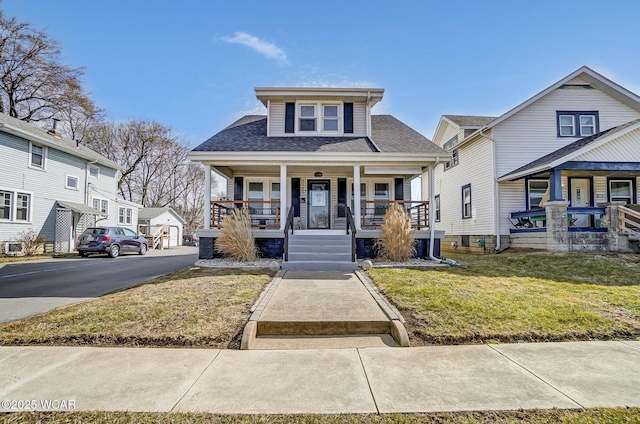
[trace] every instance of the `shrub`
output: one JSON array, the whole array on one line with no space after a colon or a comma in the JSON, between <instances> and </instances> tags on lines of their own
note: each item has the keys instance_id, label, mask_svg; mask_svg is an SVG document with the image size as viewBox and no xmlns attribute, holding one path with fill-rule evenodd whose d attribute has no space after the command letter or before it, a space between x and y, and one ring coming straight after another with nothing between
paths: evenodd
<instances>
[{"instance_id":1,"label":"shrub","mask_svg":"<svg viewBox=\"0 0 640 424\"><path fill-rule=\"evenodd\" d=\"M252 261L257 258L257 249L251 227L251 220L247 209L241 209L235 208L232 213L225 218L221 224L221 230L220 235L215 242L215 250L238 261L245 262Z\"/></svg>"},{"instance_id":2,"label":"shrub","mask_svg":"<svg viewBox=\"0 0 640 424\"><path fill-rule=\"evenodd\" d=\"M400 204L395 203L387 210L383 219L382 230L382 237L376 240L375 245L376 250L379 257L384 260L395 261L401 262L409 259L414 256L415 252L414 238L411 234L411 217Z\"/></svg>"},{"instance_id":3,"label":"shrub","mask_svg":"<svg viewBox=\"0 0 640 424\"><path fill-rule=\"evenodd\" d=\"M22 251L25 256L33 256L40 253L44 250L44 245L46 241L46 237L32 229L19 233L16 239L16 242L22 244Z\"/></svg>"}]
</instances>

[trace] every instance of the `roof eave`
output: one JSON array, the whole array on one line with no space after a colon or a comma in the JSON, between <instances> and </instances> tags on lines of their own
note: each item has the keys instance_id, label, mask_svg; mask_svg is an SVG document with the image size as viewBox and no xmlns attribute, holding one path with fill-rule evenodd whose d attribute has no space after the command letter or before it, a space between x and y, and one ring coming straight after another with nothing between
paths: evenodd
<instances>
[{"instance_id":1,"label":"roof eave","mask_svg":"<svg viewBox=\"0 0 640 424\"><path fill-rule=\"evenodd\" d=\"M192 151L187 154L192 161L201 162L214 162L217 160L224 160L255 161L255 157L259 157L261 161L280 161L284 160L297 161L323 161L328 160L341 163L350 162L407 162L448 160L452 155L446 152L426 153L382 152L369 153L361 152L265 152L261 151L233 152L212 152Z\"/></svg>"},{"instance_id":2,"label":"roof eave","mask_svg":"<svg viewBox=\"0 0 640 424\"><path fill-rule=\"evenodd\" d=\"M23 130L6 123L0 123L0 131L2 131L30 141L42 144L48 147L50 147L89 161L104 166L121 171L125 169L125 168L105 158L103 159L98 159L79 151L76 151L69 147L61 144L53 143L46 138Z\"/></svg>"}]
</instances>

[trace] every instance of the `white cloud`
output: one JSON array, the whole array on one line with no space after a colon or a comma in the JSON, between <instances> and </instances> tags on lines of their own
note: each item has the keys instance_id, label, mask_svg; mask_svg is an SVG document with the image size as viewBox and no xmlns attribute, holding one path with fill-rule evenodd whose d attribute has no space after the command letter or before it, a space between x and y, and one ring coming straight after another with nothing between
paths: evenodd
<instances>
[{"instance_id":1,"label":"white cloud","mask_svg":"<svg viewBox=\"0 0 640 424\"><path fill-rule=\"evenodd\" d=\"M228 43L235 44L240 44L246 46L270 59L274 59L281 63L285 64L289 63L285 51L274 44L268 42L248 33L242 32L236 32L232 37L228 36L222 37L222 40Z\"/></svg>"}]
</instances>

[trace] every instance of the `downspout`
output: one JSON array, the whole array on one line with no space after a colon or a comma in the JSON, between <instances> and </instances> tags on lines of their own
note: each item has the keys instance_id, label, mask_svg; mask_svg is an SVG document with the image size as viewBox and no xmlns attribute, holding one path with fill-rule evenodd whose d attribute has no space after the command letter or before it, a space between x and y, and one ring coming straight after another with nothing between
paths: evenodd
<instances>
[{"instance_id":1,"label":"downspout","mask_svg":"<svg viewBox=\"0 0 640 424\"><path fill-rule=\"evenodd\" d=\"M435 204L435 192L434 169L439 162L441 158L437 157L435 163L428 165L429 193L429 201L430 207ZM429 220L430 238L429 251L428 258L431 260L440 261L440 258L435 258L433 252L434 252L435 228L435 214L430 209L429 214Z\"/></svg>"},{"instance_id":2,"label":"downspout","mask_svg":"<svg viewBox=\"0 0 640 424\"><path fill-rule=\"evenodd\" d=\"M500 221L499 217L500 211L500 195L498 183L497 179L496 158L496 143L494 139L488 135L483 132L483 128L479 129L479 134L484 137L488 139L492 142L493 177L494 181L494 185L493 189L494 193L494 225L496 236L496 244L494 248L494 252L499 252L501 247Z\"/></svg>"}]
</instances>

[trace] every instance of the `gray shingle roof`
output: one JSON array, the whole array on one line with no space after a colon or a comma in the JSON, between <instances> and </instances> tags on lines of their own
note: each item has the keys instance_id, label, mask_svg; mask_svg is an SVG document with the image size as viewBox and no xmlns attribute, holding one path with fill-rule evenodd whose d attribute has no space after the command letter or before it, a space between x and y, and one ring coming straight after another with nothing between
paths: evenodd
<instances>
[{"instance_id":1,"label":"gray shingle roof","mask_svg":"<svg viewBox=\"0 0 640 424\"><path fill-rule=\"evenodd\" d=\"M472 116L450 115L442 115L446 118L460 126L474 126L481 127L493 121L497 117L477 116Z\"/></svg>"},{"instance_id":2,"label":"gray shingle roof","mask_svg":"<svg viewBox=\"0 0 640 424\"><path fill-rule=\"evenodd\" d=\"M176 217L182 222L185 223L184 219L174 210L170 207L157 207L155 208L151 207L139 209L138 214L138 220L148 220L153 219L168 211L173 212Z\"/></svg>"},{"instance_id":3,"label":"gray shingle roof","mask_svg":"<svg viewBox=\"0 0 640 424\"><path fill-rule=\"evenodd\" d=\"M601 132L591 136L580 139L561 148L531 162L504 175L499 178L504 178L510 175L520 174L529 170L532 170L549 165L557 160L565 157L576 151L605 137L610 136L640 122L640 118Z\"/></svg>"},{"instance_id":4,"label":"gray shingle roof","mask_svg":"<svg viewBox=\"0 0 640 424\"><path fill-rule=\"evenodd\" d=\"M77 145L77 143L73 140L61 137L61 139L50 134L44 129L22 120L0 113L0 124L5 124L17 129L27 134L44 140L52 147L76 156L82 157L88 160L96 160L100 164L115 169L121 169L121 166L104 156L81 144Z\"/></svg>"},{"instance_id":5,"label":"gray shingle roof","mask_svg":"<svg viewBox=\"0 0 640 424\"><path fill-rule=\"evenodd\" d=\"M262 115L248 115L238 120L197 147L192 151L199 152L214 151L233 152L254 152L258 151L285 152L337 152L370 153L379 151L386 152L417 153L446 153L442 149L417 132L390 115L372 115L372 140L367 137L316 137L312 136L280 137L267 137L267 117Z\"/></svg>"}]
</instances>

